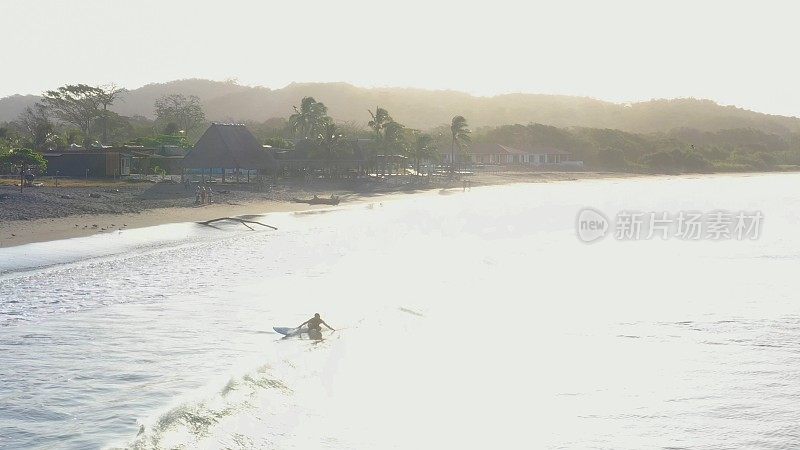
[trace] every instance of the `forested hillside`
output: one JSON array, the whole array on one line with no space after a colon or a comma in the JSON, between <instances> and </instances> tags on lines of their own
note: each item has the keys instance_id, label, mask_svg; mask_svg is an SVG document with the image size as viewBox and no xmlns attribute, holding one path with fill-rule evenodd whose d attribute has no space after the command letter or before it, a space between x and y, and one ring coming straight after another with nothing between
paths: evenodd
<instances>
[{"instance_id":1,"label":"forested hillside","mask_svg":"<svg viewBox=\"0 0 800 450\"><path fill-rule=\"evenodd\" d=\"M328 107L331 117L338 122L364 122L369 118L367 110L380 106L392 111L393 117L407 126L425 130L446 124L457 114L467 117L473 127L536 123L560 127L608 128L640 133L665 132L681 128L709 131L748 128L782 136L800 131L800 120L796 118L763 114L728 106L721 106L711 101L691 99L656 100L626 105L579 97L529 94L513 94L490 97L478 97L459 92L395 88L362 88L343 83L293 83L281 89L242 86L235 83L190 79L148 85L128 91L113 105L112 110L123 116L154 117L154 101L161 96L174 94L195 95L201 100L207 120L262 122L271 118L288 117L300 98L308 96L323 100ZM38 96L14 96L0 99L0 122L13 121L28 105L38 101Z\"/></svg>"}]
</instances>

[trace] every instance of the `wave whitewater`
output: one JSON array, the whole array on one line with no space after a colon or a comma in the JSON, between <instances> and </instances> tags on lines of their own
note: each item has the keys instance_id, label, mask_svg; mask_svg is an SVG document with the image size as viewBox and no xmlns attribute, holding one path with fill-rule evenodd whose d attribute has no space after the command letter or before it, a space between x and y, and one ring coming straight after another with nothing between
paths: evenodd
<instances>
[{"instance_id":1,"label":"wave whitewater","mask_svg":"<svg viewBox=\"0 0 800 450\"><path fill-rule=\"evenodd\" d=\"M135 439L124 448L132 450L179 448L193 448L203 445L208 439L225 439L220 433L227 423L236 421L237 416L255 414L267 397L291 396L293 392L284 382L273 375L269 365L263 365L253 372L229 380L227 384L214 395L198 400L186 401L157 416L152 423L140 422L139 431ZM229 438L233 439L236 448L247 448L240 445L251 439L240 433L233 433Z\"/></svg>"}]
</instances>

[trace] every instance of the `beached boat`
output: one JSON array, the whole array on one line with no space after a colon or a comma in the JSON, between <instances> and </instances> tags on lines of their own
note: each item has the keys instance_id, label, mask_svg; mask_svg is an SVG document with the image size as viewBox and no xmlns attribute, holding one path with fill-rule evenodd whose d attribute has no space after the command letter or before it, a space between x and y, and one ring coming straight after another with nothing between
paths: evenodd
<instances>
[{"instance_id":1,"label":"beached boat","mask_svg":"<svg viewBox=\"0 0 800 450\"><path fill-rule=\"evenodd\" d=\"M340 201L339 196L332 195L328 198L322 198L315 196L310 199L304 199L292 198L293 202L298 203L317 204L338 205Z\"/></svg>"}]
</instances>

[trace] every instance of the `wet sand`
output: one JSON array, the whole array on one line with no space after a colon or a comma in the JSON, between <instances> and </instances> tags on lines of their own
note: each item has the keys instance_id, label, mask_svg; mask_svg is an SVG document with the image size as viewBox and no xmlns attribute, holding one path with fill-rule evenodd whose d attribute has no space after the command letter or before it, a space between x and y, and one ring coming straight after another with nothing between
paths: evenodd
<instances>
[{"instance_id":1,"label":"wet sand","mask_svg":"<svg viewBox=\"0 0 800 450\"><path fill-rule=\"evenodd\" d=\"M291 202L294 197L306 198L314 195L327 196L333 193L341 196L343 203L362 201L388 200L389 196L441 189L462 189L466 186L497 185L501 184L564 181L595 178L628 177L637 175L600 172L500 172L476 174L465 181L451 181L441 180L435 183L413 184L402 178L384 183L370 183L326 182L302 183L291 181L270 188L266 191L252 190L252 186L215 186L214 204L195 206L193 189L185 189L183 185L171 183L147 184L97 181L79 182L62 181L58 188L50 186L25 189L22 195L12 186L0 186L0 196L7 196L0 201L0 248L38 242L78 237L169 223L207 220L220 217L309 210L327 207Z\"/></svg>"}]
</instances>

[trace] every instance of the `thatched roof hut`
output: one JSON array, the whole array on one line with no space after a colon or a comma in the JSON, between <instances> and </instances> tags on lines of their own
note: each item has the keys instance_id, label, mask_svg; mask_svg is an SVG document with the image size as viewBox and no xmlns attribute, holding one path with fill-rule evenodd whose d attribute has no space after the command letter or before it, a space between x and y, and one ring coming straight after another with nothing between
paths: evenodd
<instances>
[{"instance_id":1,"label":"thatched roof hut","mask_svg":"<svg viewBox=\"0 0 800 450\"><path fill-rule=\"evenodd\" d=\"M212 123L191 151L184 157L184 167L192 169L244 169L275 170L277 166L276 160L270 152L266 151L252 134L243 124L232 124Z\"/></svg>"}]
</instances>

